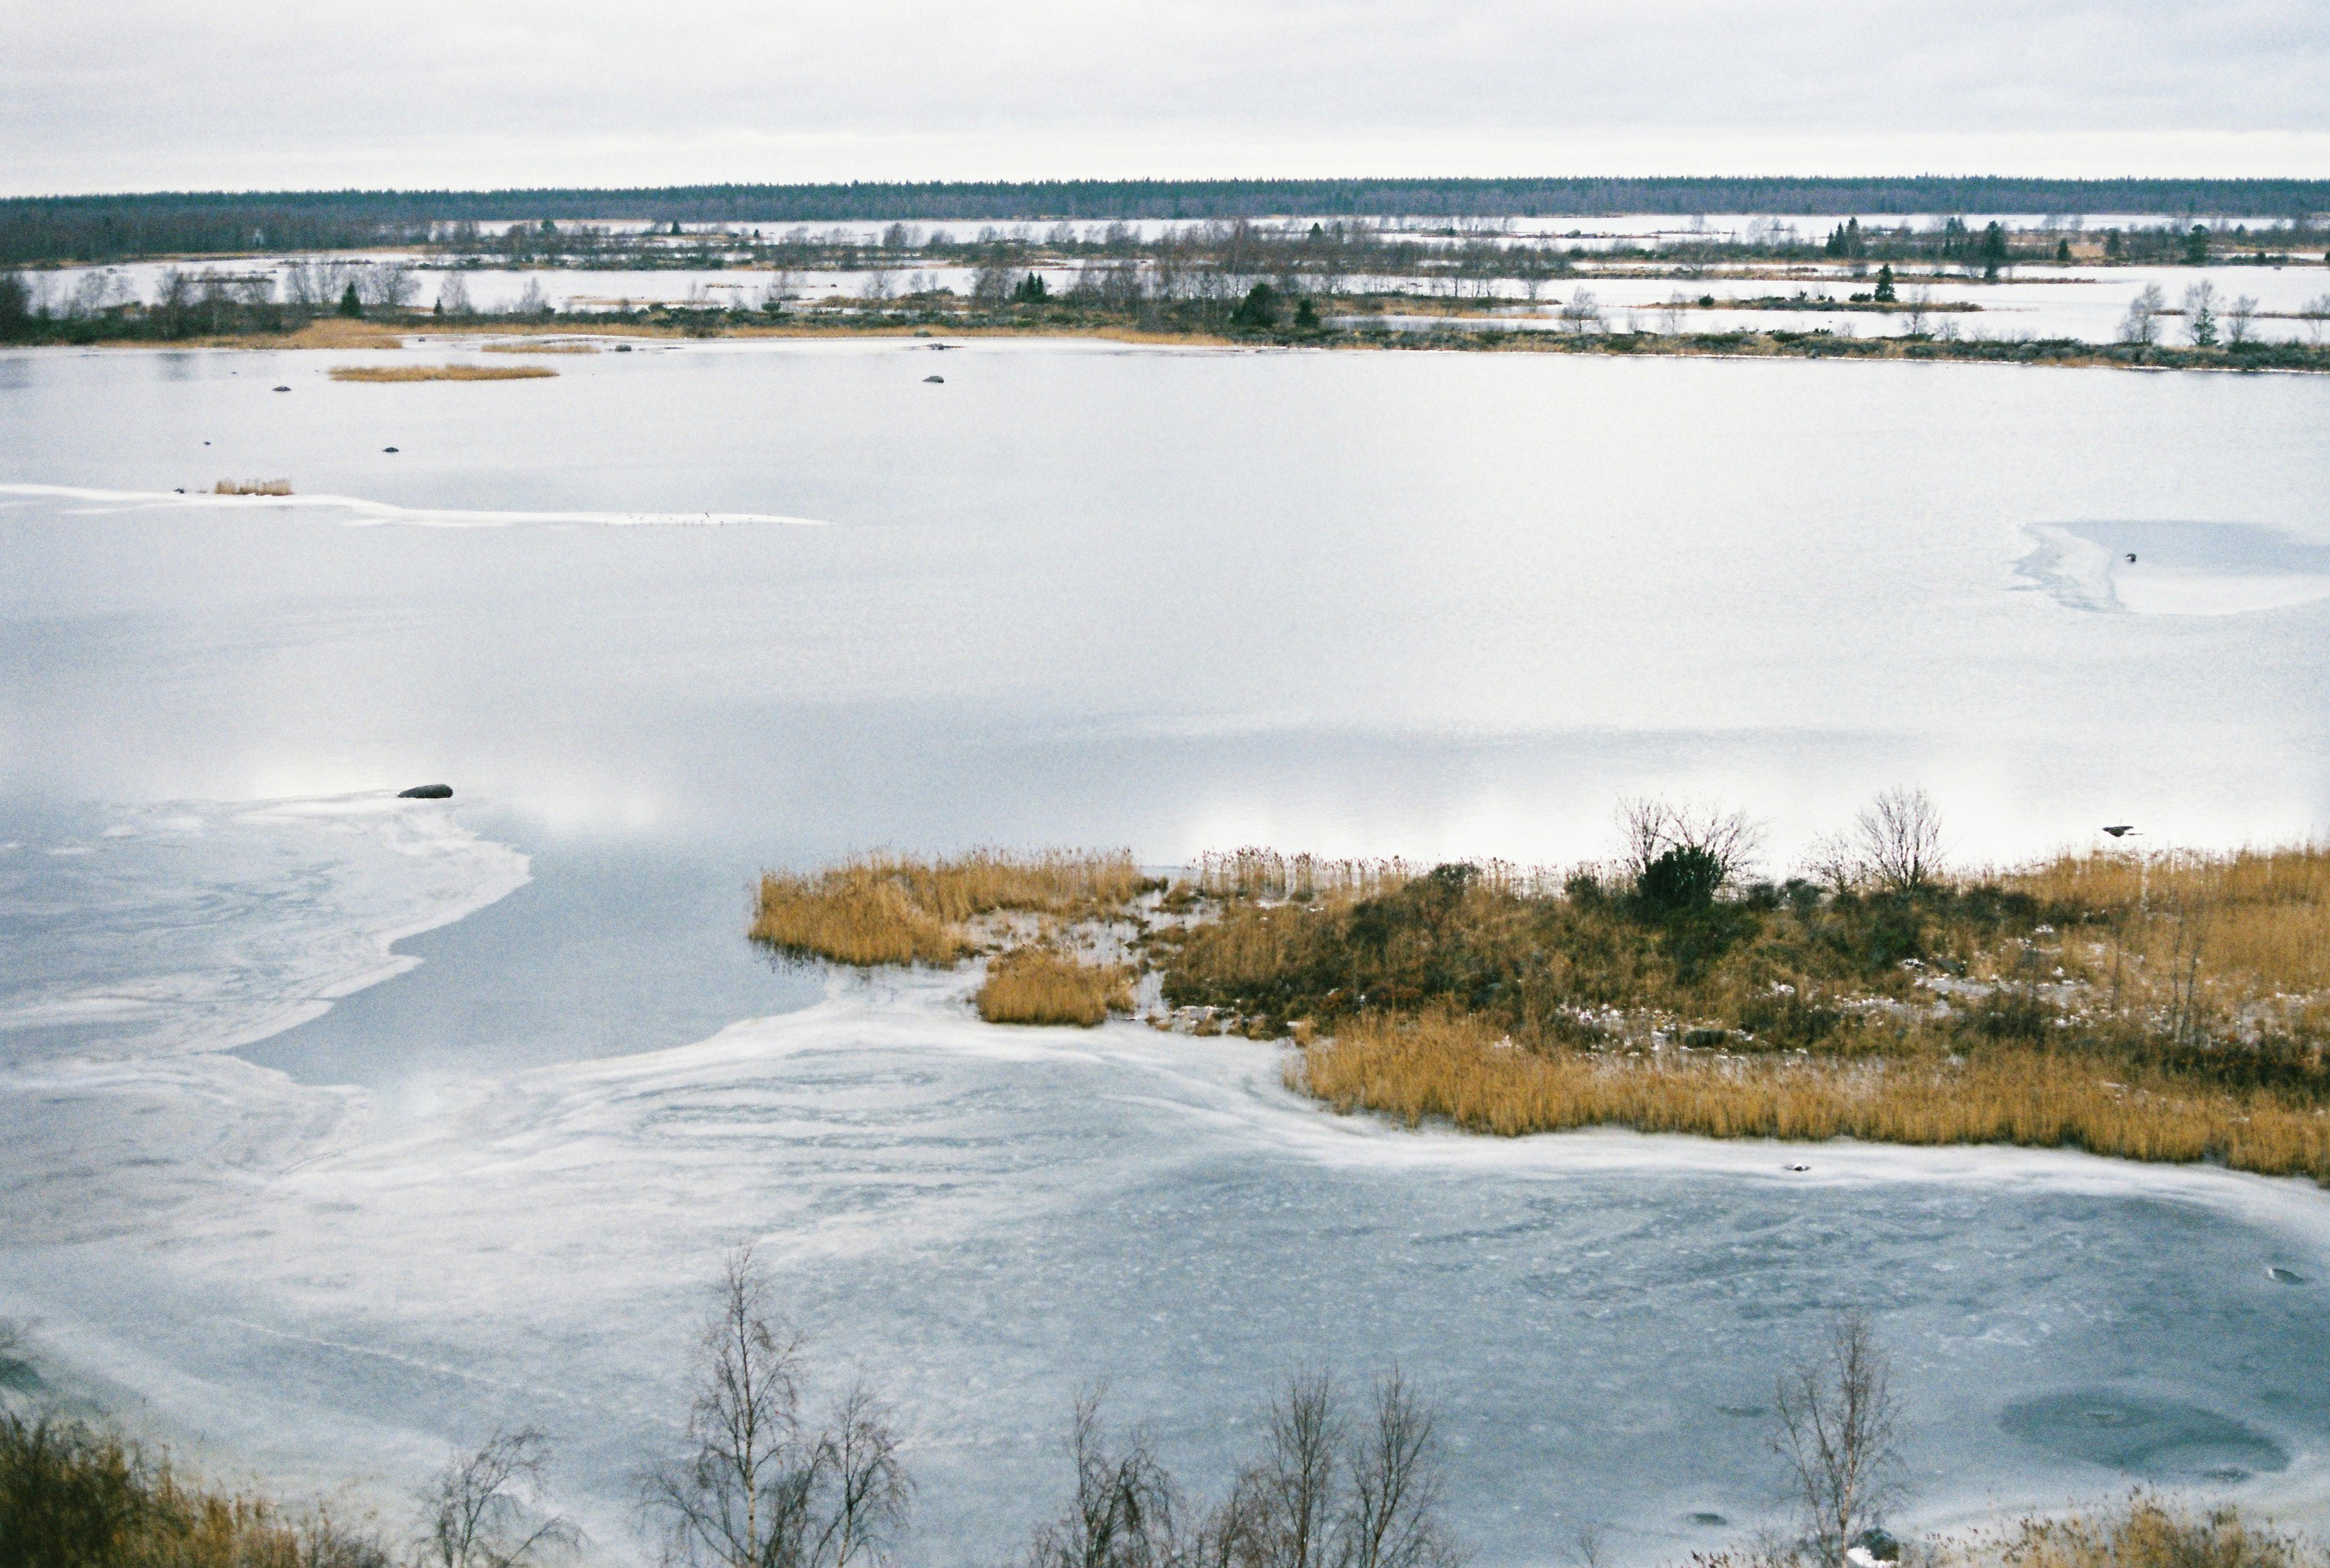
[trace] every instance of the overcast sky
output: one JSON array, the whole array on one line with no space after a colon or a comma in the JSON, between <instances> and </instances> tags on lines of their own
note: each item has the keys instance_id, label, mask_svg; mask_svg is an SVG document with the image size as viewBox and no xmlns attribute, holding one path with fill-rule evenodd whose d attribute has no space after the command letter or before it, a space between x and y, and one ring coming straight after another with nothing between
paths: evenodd
<instances>
[{"instance_id":1,"label":"overcast sky","mask_svg":"<svg viewBox=\"0 0 2330 1568\"><path fill-rule=\"evenodd\" d=\"M645 4L623 0L408 0L363 6L327 0L0 0L0 184L9 194L138 189L504 185L1071 176L1729 173L2330 174L2330 0L1017 0L1008 7L946 0Z\"/></svg>"}]
</instances>

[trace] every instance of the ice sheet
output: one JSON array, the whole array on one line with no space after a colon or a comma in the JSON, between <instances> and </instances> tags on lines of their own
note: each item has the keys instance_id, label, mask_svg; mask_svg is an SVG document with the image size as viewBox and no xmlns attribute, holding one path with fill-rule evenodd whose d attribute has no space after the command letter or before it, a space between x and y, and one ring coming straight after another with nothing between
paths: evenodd
<instances>
[{"instance_id":1,"label":"ice sheet","mask_svg":"<svg viewBox=\"0 0 2330 1568\"><path fill-rule=\"evenodd\" d=\"M344 515L337 519L351 525L397 524L445 527L495 527L547 524L623 526L676 526L764 524L823 526L822 520L778 515L733 512L669 513L648 512L479 510L404 506L337 495L224 495L204 492L149 492L32 484L0 484L0 495L80 501L89 504L76 510L97 513L177 508L246 511L320 511Z\"/></svg>"}]
</instances>

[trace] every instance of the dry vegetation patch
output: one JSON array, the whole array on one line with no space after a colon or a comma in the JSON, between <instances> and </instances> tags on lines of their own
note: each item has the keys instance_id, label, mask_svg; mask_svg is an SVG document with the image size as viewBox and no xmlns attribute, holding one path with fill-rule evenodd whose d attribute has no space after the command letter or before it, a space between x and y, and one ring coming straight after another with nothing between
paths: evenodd
<instances>
[{"instance_id":1,"label":"dry vegetation patch","mask_svg":"<svg viewBox=\"0 0 2330 1568\"><path fill-rule=\"evenodd\" d=\"M1510 1136L1609 1124L1641 1131L1817 1141L1842 1137L1903 1145L1995 1143L2072 1149L2150 1161L2218 1160L2238 1169L2330 1181L2330 1116L2263 1091L2230 1090L2155 1072L2126 1083L2110 1075L2126 1070L2082 1055L2032 1049L1966 1057L1939 1053L1860 1061L1686 1053L1672 1047L1641 1054L1526 1047L1482 1019L1442 1012L1403 1020L1377 1015L1354 1021L1287 1064L1288 1083L1345 1112L1371 1110L1415 1125L1434 1118L1475 1132Z\"/></svg>"},{"instance_id":2,"label":"dry vegetation patch","mask_svg":"<svg viewBox=\"0 0 2330 1568\"><path fill-rule=\"evenodd\" d=\"M1066 921L1102 918L1122 911L1149 885L1128 852L1049 851L1026 855L984 848L956 858L928 860L886 855L863 855L812 874L765 874L760 884L752 939L784 952L857 965L949 963L1005 939L1004 931L974 932L970 924L985 917L1020 912Z\"/></svg>"},{"instance_id":3,"label":"dry vegetation patch","mask_svg":"<svg viewBox=\"0 0 2330 1568\"><path fill-rule=\"evenodd\" d=\"M222 479L215 483L213 493L219 496L289 496L294 493L289 479L279 479L235 481Z\"/></svg>"},{"instance_id":4,"label":"dry vegetation patch","mask_svg":"<svg viewBox=\"0 0 2330 1568\"><path fill-rule=\"evenodd\" d=\"M482 352L498 354L592 354L599 352L598 346L590 343L560 341L556 342L529 342L489 343L479 345Z\"/></svg>"},{"instance_id":5,"label":"dry vegetation patch","mask_svg":"<svg viewBox=\"0 0 2330 1568\"><path fill-rule=\"evenodd\" d=\"M1976 1532L1962 1539L1943 1541L1935 1555L1937 1568L2323 1568L2330 1560L2318 1543L2305 1541L2257 1525L2230 1507L2197 1511L2140 1493L2119 1508L2043 1519L2027 1518L2003 1528Z\"/></svg>"},{"instance_id":6,"label":"dry vegetation patch","mask_svg":"<svg viewBox=\"0 0 2330 1568\"><path fill-rule=\"evenodd\" d=\"M1729 869L1745 840L1735 817L1701 822L1650 808L1623 863L1559 874L1506 865L1317 859L1254 848L1204 857L1170 890L1145 879L1129 854L979 852L949 860L866 855L814 874L764 876L753 937L780 950L856 964L951 964L980 952L991 958L975 1005L990 1022L1095 1024L1153 985L1159 1025L1296 1041L1287 1081L1335 1107L1507 1136L1602 1124L1719 1137L2027 1145L2330 1179L2330 847L2307 844L2227 854L2071 854L2009 871L1945 877L1910 833L1904 855L1823 854L1825 883L1744 883Z\"/></svg>"},{"instance_id":7,"label":"dry vegetation patch","mask_svg":"<svg viewBox=\"0 0 2330 1568\"><path fill-rule=\"evenodd\" d=\"M392 1568L392 1558L378 1541L337 1528L325 1516L297 1517L259 1497L209 1489L185 1482L170 1466L111 1433L71 1422L35 1420L0 1414L0 1562L67 1568L152 1565L172 1568L298 1568L306 1564L332 1564L338 1568Z\"/></svg>"},{"instance_id":8,"label":"dry vegetation patch","mask_svg":"<svg viewBox=\"0 0 2330 1568\"><path fill-rule=\"evenodd\" d=\"M1103 1022L1111 1012L1128 1013L1132 1009L1132 970L1129 966L1088 964L1070 954L1045 948L1030 947L1012 950L991 960L984 981L972 998L980 1016L989 1023L1018 1025L1070 1025L1092 1028Z\"/></svg>"},{"instance_id":9,"label":"dry vegetation patch","mask_svg":"<svg viewBox=\"0 0 2330 1568\"><path fill-rule=\"evenodd\" d=\"M554 367L538 365L443 364L431 366L334 366L328 373L335 382L365 383L474 382L526 380L554 377L558 373Z\"/></svg>"}]
</instances>

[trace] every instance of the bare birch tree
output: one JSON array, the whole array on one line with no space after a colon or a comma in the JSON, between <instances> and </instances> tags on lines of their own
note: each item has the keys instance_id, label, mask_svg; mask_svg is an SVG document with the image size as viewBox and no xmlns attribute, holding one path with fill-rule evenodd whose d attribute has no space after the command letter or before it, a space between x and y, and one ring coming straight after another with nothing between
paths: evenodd
<instances>
[{"instance_id":1,"label":"bare birch tree","mask_svg":"<svg viewBox=\"0 0 2330 1568\"><path fill-rule=\"evenodd\" d=\"M683 1561L715 1563L724 1568L794 1568L805 1563L805 1526L815 1460L814 1446L803 1441L798 1415L800 1337L772 1322L769 1279L748 1244L732 1252L725 1263L717 1310L698 1336L696 1383L688 1427L687 1458L654 1468L643 1480L642 1501L665 1521L673 1554Z\"/></svg>"},{"instance_id":2,"label":"bare birch tree","mask_svg":"<svg viewBox=\"0 0 2330 1568\"><path fill-rule=\"evenodd\" d=\"M1803 1512L1809 1540L1823 1568L1843 1568L1846 1552L1899 1496L1899 1406L1890 1387L1889 1363L1866 1314L1854 1310L1834 1322L1822 1352L1777 1381L1773 1448L1785 1463L1792 1491Z\"/></svg>"},{"instance_id":3,"label":"bare birch tree","mask_svg":"<svg viewBox=\"0 0 2330 1568\"><path fill-rule=\"evenodd\" d=\"M854 1385L839 1403L817 1444L815 1492L819 1526L810 1561L832 1568L845 1568L862 1561L881 1561L895 1544L908 1518L913 1486L899 1457L899 1439L889 1411L862 1384Z\"/></svg>"}]
</instances>

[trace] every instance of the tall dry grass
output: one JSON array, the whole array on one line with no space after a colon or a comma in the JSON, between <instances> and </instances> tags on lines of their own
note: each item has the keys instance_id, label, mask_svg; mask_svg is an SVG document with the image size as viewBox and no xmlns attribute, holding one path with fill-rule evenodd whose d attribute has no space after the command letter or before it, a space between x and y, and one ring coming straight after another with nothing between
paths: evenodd
<instances>
[{"instance_id":1,"label":"tall dry grass","mask_svg":"<svg viewBox=\"0 0 2330 1568\"><path fill-rule=\"evenodd\" d=\"M1399 857L1340 859L1303 854L1289 855L1258 845L1228 851L1202 853L1189 869L1188 886L1206 897L1227 900L1307 902L1333 899L1366 899L1388 893L1427 874L1431 868ZM1472 863L1482 885L1520 896L1545 896L1560 886L1559 877L1548 870L1493 859Z\"/></svg>"},{"instance_id":2,"label":"tall dry grass","mask_svg":"<svg viewBox=\"0 0 2330 1568\"><path fill-rule=\"evenodd\" d=\"M2297 994L2330 987L2330 845L2311 843L2216 855L2185 851L2068 855L2000 875L1999 882L2097 930L2119 951L2157 970L2185 954L2196 957L2201 976L2243 989Z\"/></svg>"},{"instance_id":3,"label":"tall dry grass","mask_svg":"<svg viewBox=\"0 0 2330 1568\"><path fill-rule=\"evenodd\" d=\"M482 352L496 354L594 354L600 351L594 344L582 342L538 341L528 342L488 343L479 345Z\"/></svg>"},{"instance_id":4,"label":"tall dry grass","mask_svg":"<svg viewBox=\"0 0 2330 1568\"><path fill-rule=\"evenodd\" d=\"M2319 1546L2253 1524L2231 1507L2197 1512L2139 1494L2122 1507L2098 1514L2079 1514L2059 1518L2025 1518L2001 1529L1980 1531L1966 1538L1942 1542L1932 1556L1937 1568L2323 1568L2330 1561Z\"/></svg>"},{"instance_id":5,"label":"tall dry grass","mask_svg":"<svg viewBox=\"0 0 2330 1568\"><path fill-rule=\"evenodd\" d=\"M392 1559L377 1540L336 1527L327 1518L294 1519L263 1499L195 1487L112 1433L72 1422L33 1420L0 1415L0 1568L392 1568Z\"/></svg>"},{"instance_id":6,"label":"tall dry grass","mask_svg":"<svg viewBox=\"0 0 2330 1568\"><path fill-rule=\"evenodd\" d=\"M291 483L287 479L251 480L234 481L221 478L213 486L213 494L221 496L290 496L293 493Z\"/></svg>"},{"instance_id":7,"label":"tall dry grass","mask_svg":"<svg viewBox=\"0 0 2330 1568\"><path fill-rule=\"evenodd\" d=\"M980 1016L988 1023L1004 1025L1068 1025L1092 1028L1104 1021L1110 1012L1130 1012L1133 1004L1131 969L1126 966L1084 964L1069 954L1031 946L1011 951L990 961L986 978L972 998Z\"/></svg>"},{"instance_id":8,"label":"tall dry grass","mask_svg":"<svg viewBox=\"0 0 2330 1568\"><path fill-rule=\"evenodd\" d=\"M555 377L558 373L554 367L536 365L445 364L431 366L334 366L328 373L334 382L381 383L396 383L511 381Z\"/></svg>"},{"instance_id":9,"label":"tall dry grass","mask_svg":"<svg viewBox=\"0 0 2330 1568\"><path fill-rule=\"evenodd\" d=\"M1375 1015L1354 1021L1289 1063L1290 1083L1346 1113L1365 1109L1414 1124L1442 1119L1468 1130L1507 1137L1599 1125L1715 1137L1823 1140L1842 1137L1909 1145L1997 1143L2074 1149L2149 1161L2220 1160L2238 1169L2330 1181L2330 1112L2159 1074L2131 1082L2096 1060L2035 1047L1956 1059L1943 1054L1852 1062L1661 1053L1639 1056L1551 1048L1525 1049L1482 1019L1439 1009L1406 1021Z\"/></svg>"},{"instance_id":10,"label":"tall dry grass","mask_svg":"<svg viewBox=\"0 0 2330 1568\"><path fill-rule=\"evenodd\" d=\"M998 912L1022 912L1070 919L1108 914L1122 908L1149 885L1128 851L1087 852L1061 850L1025 853L984 849L950 859L925 860L886 855L862 855L812 874L765 874L761 881L751 938L783 951L857 965L952 963L976 946L963 923Z\"/></svg>"}]
</instances>

